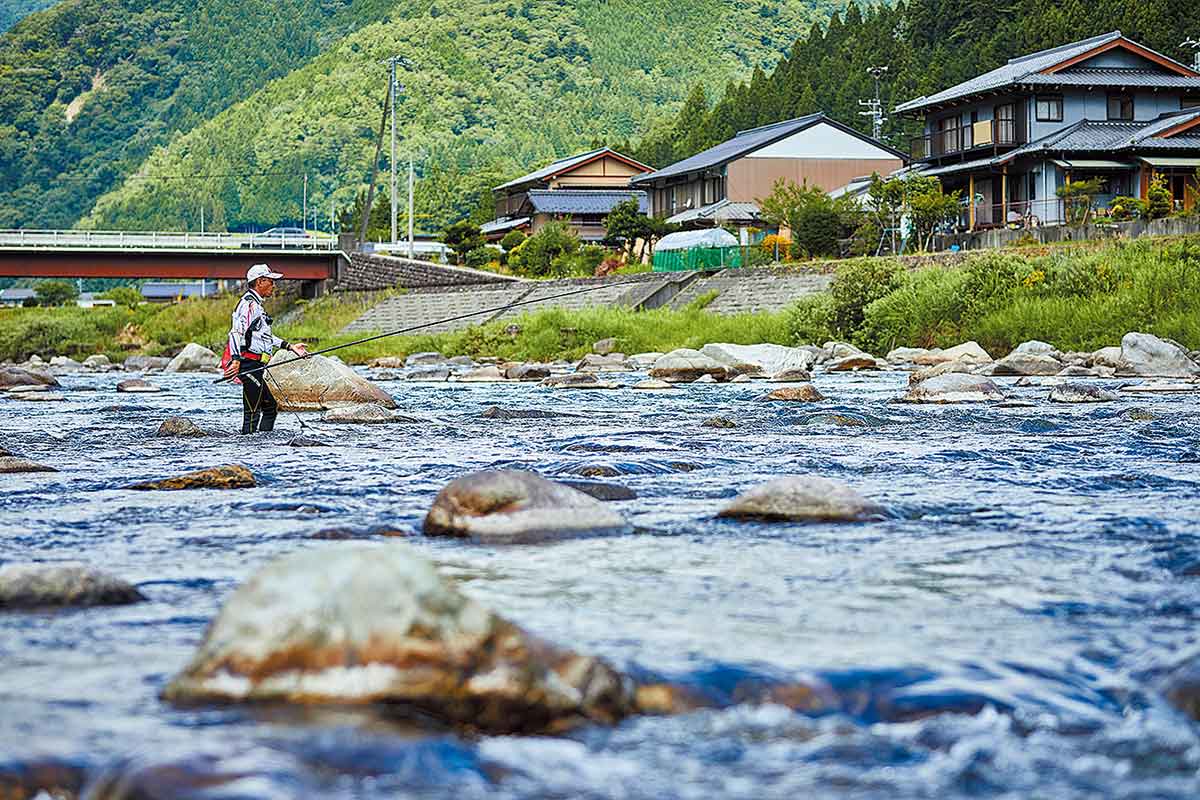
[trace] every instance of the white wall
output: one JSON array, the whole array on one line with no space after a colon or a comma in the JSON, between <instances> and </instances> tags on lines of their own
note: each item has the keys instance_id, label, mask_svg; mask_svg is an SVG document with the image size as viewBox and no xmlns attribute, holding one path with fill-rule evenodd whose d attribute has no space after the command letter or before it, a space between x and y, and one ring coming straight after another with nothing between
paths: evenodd
<instances>
[{"instance_id":1,"label":"white wall","mask_svg":"<svg viewBox=\"0 0 1200 800\"><path fill-rule=\"evenodd\" d=\"M822 122L751 153L747 158L795 158L818 159L887 159L896 158L893 154L829 124Z\"/></svg>"}]
</instances>

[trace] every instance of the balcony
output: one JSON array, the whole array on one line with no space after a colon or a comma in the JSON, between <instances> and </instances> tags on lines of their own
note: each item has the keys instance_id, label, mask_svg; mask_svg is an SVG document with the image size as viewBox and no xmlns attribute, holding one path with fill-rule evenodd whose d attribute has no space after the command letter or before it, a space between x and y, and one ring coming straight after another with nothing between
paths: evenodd
<instances>
[{"instance_id":1,"label":"balcony","mask_svg":"<svg viewBox=\"0 0 1200 800\"><path fill-rule=\"evenodd\" d=\"M957 154L964 154L989 148L996 150L1003 147L1012 147L1025 143L1014 119L993 119L939 130L929 134L913 138L911 151L913 160L929 160Z\"/></svg>"}]
</instances>

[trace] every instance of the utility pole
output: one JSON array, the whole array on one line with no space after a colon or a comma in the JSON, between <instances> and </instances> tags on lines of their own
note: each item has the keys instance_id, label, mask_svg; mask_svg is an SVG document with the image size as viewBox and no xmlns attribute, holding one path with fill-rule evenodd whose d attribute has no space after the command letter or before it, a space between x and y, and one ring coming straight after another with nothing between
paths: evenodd
<instances>
[{"instance_id":1,"label":"utility pole","mask_svg":"<svg viewBox=\"0 0 1200 800\"><path fill-rule=\"evenodd\" d=\"M1189 37L1180 45L1183 48L1189 48L1193 50L1193 69L1200 73L1200 40Z\"/></svg>"},{"instance_id":2,"label":"utility pole","mask_svg":"<svg viewBox=\"0 0 1200 800\"><path fill-rule=\"evenodd\" d=\"M304 228L307 224L307 203L308 181L308 175L306 171L303 177L303 195L302 206L301 227Z\"/></svg>"},{"instance_id":3,"label":"utility pole","mask_svg":"<svg viewBox=\"0 0 1200 800\"><path fill-rule=\"evenodd\" d=\"M408 234L408 256L411 260L414 256L414 171L413 158L410 152L409 162L408 181L408 197L407 212Z\"/></svg>"},{"instance_id":4,"label":"utility pole","mask_svg":"<svg viewBox=\"0 0 1200 800\"><path fill-rule=\"evenodd\" d=\"M205 233L205 222L204 211L205 211L203 203L201 203L200 208L200 233L203 234Z\"/></svg>"},{"instance_id":5,"label":"utility pole","mask_svg":"<svg viewBox=\"0 0 1200 800\"><path fill-rule=\"evenodd\" d=\"M397 84L396 69L398 65L407 69L412 67L411 61L405 57L397 55L383 61L389 66L389 85L391 112L390 186L391 240L393 244L398 241L397 226L397 213L398 207L396 162L397 164L396 133L396 109L398 92L403 92L404 86Z\"/></svg>"},{"instance_id":6,"label":"utility pole","mask_svg":"<svg viewBox=\"0 0 1200 800\"><path fill-rule=\"evenodd\" d=\"M888 66L875 66L867 68L867 73L874 78L875 86L875 94L873 99L858 101L860 106L864 106L867 110L858 112L860 116L870 117L872 121L872 136L878 141L882 141L882 128L884 120L882 105L880 83L882 76L888 72Z\"/></svg>"}]
</instances>

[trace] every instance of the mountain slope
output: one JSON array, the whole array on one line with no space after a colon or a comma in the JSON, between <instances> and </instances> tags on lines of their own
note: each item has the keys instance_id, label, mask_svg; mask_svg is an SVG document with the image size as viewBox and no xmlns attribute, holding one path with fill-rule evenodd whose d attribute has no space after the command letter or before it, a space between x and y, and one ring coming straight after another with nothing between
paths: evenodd
<instances>
[{"instance_id":1,"label":"mountain slope","mask_svg":"<svg viewBox=\"0 0 1200 800\"><path fill-rule=\"evenodd\" d=\"M52 5L55 0L4 0L0 5L0 34L8 30L22 18L33 12L39 11Z\"/></svg>"},{"instance_id":2,"label":"mountain slope","mask_svg":"<svg viewBox=\"0 0 1200 800\"><path fill-rule=\"evenodd\" d=\"M155 149L268 82L301 65L344 34L380 16L381 0L64 0L46 11L23 19L0 37L0 227L66 227L88 210L97 196L118 184Z\"/></svg>"},{"instance_id":3,"label":"mountain slope","mask_svg":"<svg viewBox=\"0 0 1200 800\"><path fill-rule=\"evenodd\" d=\"M668 5L646 0L481 0L469 4L422 0L400 0L385 20L354 32L298 70L274 82L152 155L126 185L99 200L85 224L97 226L179 227L196 224L202 202L208 219L229 227L271 223L299 216L304 173L309 173L309 210L328 220L331 198L340 209L349 206L365 182L387 78L381 59L403 53L416 63L404 79L408 91L398 111L403 153L416 152L421 160L419 225L434 228L468 213L482 190L504 176L604 140L614 144L642 134L657 119L669 114L697 80L718 86L757 67L772 65L813 20L829 12L829 0L693 0ZM220 175L196 180L151 180L155 176Z\"/></svg>"}]
</instances>

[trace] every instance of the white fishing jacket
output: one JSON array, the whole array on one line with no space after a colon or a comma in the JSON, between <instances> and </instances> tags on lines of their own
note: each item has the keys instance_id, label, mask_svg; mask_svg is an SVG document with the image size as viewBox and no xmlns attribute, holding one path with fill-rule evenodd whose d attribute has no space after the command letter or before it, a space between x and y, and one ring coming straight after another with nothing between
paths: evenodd
<instances>
[{"instance_id":1,"label":"white fishing jacket","mask_svg":"<svg viewBox=\"0 0 1200 800\"><path fill-rule=\"evenodd\" d=\"M261 297L254 290L246 290L232 315L232 323L228 343L229 353L235 358L243 356L269 356L277 347L287 347L287 341L273 335L271 328L271 318L265 311Z\"/></svg>"}]
</instances>

